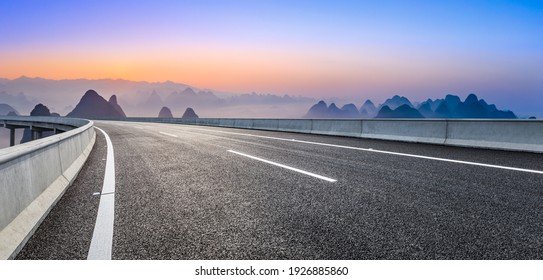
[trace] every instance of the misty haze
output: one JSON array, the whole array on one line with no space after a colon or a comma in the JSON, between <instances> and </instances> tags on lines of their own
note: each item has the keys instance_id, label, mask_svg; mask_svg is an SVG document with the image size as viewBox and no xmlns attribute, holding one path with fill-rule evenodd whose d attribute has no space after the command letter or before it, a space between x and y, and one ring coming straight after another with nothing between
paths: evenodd
<instances>
[{"instance_id":1,"label":"misty haze","mask_svg":"<svg viewBox=\"0 0 543 280\"><path fill-rule=\"evenodd\" d=\"M249 279L531 279L540 275L543 262L543 1L293 1L209 0L187 1L10 1L0 0L0 269L3 279L75 279L79 278L178 279L214 278ZM106 262L6 262L12 260L102 260ZM138 260L170 260L174 262L142 262ZM441 260L437 262L403 262L412 260ZM394 260L390 262L366 262L370 260Z\"/></svg>"}]
</instances>

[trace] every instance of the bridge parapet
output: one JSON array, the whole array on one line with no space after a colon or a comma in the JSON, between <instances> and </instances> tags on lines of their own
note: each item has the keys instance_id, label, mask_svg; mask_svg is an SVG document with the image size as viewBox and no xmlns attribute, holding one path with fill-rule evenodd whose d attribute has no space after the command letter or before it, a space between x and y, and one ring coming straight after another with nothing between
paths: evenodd
<instances>
[{"instance_id":1,"label":"bridge parapet","mask_svg":"<svg viewBox=\"0 0 543 280\"><path fill-rule=\"evenodd\" d=\"M92 121L87 120L56 117L7 117L1 116L0 122L4 127L15 126L23 127L30 126L48 129L57 129L65 132L0 150L0 259L6 259L13 258L23 246L67 188L75 179L91 151L95 141L95 133Z\"/></svg>"},{"instance_id":2,"label":"bridge parapet","mask_svg":"<svg viewBox=\"0 0 543 280\"><path fill-rule=\"evenodd\" d=\"M492 149L543 153L543 120L477 119L245 119L223 118L205 118L193 119L171 118L172 119L135 117L131 118L100 119L104 120L168 123L193 125L225 127L315 134L398 141Z\"/></svg>"}]
</instances>

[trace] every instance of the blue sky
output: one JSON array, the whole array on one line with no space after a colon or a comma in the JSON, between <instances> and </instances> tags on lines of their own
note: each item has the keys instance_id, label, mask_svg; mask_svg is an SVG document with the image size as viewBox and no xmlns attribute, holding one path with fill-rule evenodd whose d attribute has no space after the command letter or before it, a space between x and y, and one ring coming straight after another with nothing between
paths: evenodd
<instances>
[{"instance_id":1,"label":"blue sky","mask_svg":"<svg viewBox=\"0 0 543 280\"><path fill-rule=\"evenodd\" d=\"M543 110L543 1L23 1L17 1L0 1L0 59L3 65L0 70L0 77L13 78L23 75L57 79L70 78L118 78L154 81L172 80L197 86L237 92L264 92L322 97L384 98L398 93L416 100L453 93L464 96L471 92L496 103L527 111Z\"/></svg>"}]
</instances>

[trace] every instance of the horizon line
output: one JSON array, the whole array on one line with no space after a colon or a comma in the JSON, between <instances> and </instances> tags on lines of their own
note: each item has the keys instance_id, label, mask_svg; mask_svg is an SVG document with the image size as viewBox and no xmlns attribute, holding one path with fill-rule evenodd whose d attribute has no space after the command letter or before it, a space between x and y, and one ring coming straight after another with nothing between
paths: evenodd
<instances>
[{"instance_id":1,"label":"horizon line","mask_svg":"<svg viewBox=\"0 0 543 280\"><path fill-rule=\"evenodd\" d=\"M213 89L204 87L197 87L181 82L169 80L156 81L134 80L123 78L64 78L62 79L48 78L37 76L32 77L24 75L22 75L16 78L10 78L0 77L2 79L13 81L24 78L45 80L62 82L63 81L77 81L81 80L92 81L122 81L138 83L159 84L171 83L202 91L209 91L221 93L233 94L238 95L249 94L272 95L281 96L302 97L335 103L334 99L341 100L348 100L354 98L360 98L360 96L356 96L340 97L336 96L320 97L298 95L286 94L260 93L253 91L245 93ZM461 97L465 94L466 98L471 94L477 95L477 93L473 91L468 91L470 92L460 94L449 92L441 93L441 95L454 95ZM395 96L403 97L411 99L405 95L396 93L390 93L390 96L384 98L383 102ZM424 100L420 100L421 103L426 101L428 99L433 99L427 96ZM373 101L371 98L366 98L364 102L368 100ZM439 96L434 99L440 99Z\"/></svg>"}]
</instances>

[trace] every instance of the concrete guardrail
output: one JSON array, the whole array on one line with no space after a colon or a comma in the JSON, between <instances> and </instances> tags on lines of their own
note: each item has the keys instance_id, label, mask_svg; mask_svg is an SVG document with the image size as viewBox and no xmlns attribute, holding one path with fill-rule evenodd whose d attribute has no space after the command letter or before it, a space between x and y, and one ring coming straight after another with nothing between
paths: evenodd
<instances>
[{"instance_id":1,"label":"concrete guardrail","mask_svg":"<svg viewBox=\"0 0 543 280\"><path fill-rule=\"evenodd\" d=\"M159 118L137 118L101 119L106 120L169 123L265 130L316 134L411 142L492 149L543 153L543 121L539 120L473 119L246 119L212 118L189 119L173 118L169 119Z\"/></svg>"},{"instance_id":2,"label":"concrete guardrail","mask_svg":"<svg viewBox=\"0 0 543 280\"><path fill-rule=\"evenodd\" d=\"M10 259L14 258L52 208L64 193L68 186L72 184L89 155L94 145L96 136L92 121L76 119L49 117L0 117L0 123L7 124L16 123L20 125L25 122L31 123L36 126L51 127L57 124L65 129L68 125L74 129L65 132L0 150L0 259Z\"/></svg>"}]
</instances>

